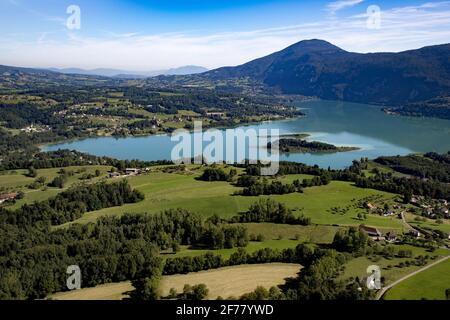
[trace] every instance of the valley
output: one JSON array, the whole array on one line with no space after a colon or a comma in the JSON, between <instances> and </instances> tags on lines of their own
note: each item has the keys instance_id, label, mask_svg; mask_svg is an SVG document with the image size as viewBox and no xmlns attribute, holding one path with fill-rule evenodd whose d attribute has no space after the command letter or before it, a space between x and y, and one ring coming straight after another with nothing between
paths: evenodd
<instances>
[{"instance_id":1,"label":"valley","mask_svg":"<svg viewBox=\"0 0 450 320\"><path fill-rule=\"evenodd\" d=\"M359 53L346 51L325 40L303 40L274 53L238 66L209 70L195 67L194 74L184 74L183 68L152 77L118 73L119 69L40 69L0 66L0 300L87 300L92 299L145 301L156 300L366 300L385 299L445 299L450 287L446 273L450 251L450 186L449 45L445 44L392 53ZM246 152L232 161L211 163L201 151L188 156L173 156L175 142L171 135L181 128L190 140L195 139L195 122L223 137L227 130L236 129ZM280 157L276 159L277 171L266 177L262 158L250 159L253 150L272 150L272 144L252 145L241 132L265 132L279 129ZM67 284L67 266L77 266L80 271L81 290L70 291ZM371 287L369 265L379 268L381 289Z\"/></svg>"},{"instance_id":2,"label":"valley","mask_svg":"<svg viewBox=\"0 0 450 320\"><path fill-rule=\"evenodd\" d=\"M61 234L84 233L81 228L109 228L116 224L123 228L136 219L146 221L153 216L160 216L157 221L167 215L210 221L203 227L238 228L245 230L244 243L238 245L215 242L211 245L203 241L219 241L215 234L210 240L200 238L198 243L187 243L185 239L178 243L164 237L157 240L160 246L158 255L162 263L161 294L166 297L173 286L180 294L185 284L196 285L206 283L209 292L215 296L226 283L213 275L214 281L210 282L201 274L190 274L207 269L207 274L221 271L222 267L229 267L243 275L235 265L263 263L262 268L271 268L270 263L297 263L308 266L306 247L316 248L317 252L331 246L343 254L343 267L339 268L339 276L335 281L351 282L364 277L367 265L375 263L382 268L383 284L387 285L443 257L450 255L446 238L438 238L438 232L445 229L448 224L446 217L440 225L434 220L427 219L427 223L415 224L416 219L425 213L417 210L413 202L405 204L403 195L364 187L340 177L344 172L338 171L331 172L335 179L316 186L310 184L328 171L291 163L283 163L280 174L266 182L259 178L260 183L302 184L301 190L278 195L262 196L239 195L239 180L252 172L251 167L225 166L150 164L140 164L150 166L146 171L136 175L113 178L108 177L111 166L87 165L48 169L36 169L35 178L27 177L28 170L15 170L3 171L0 186L3 190L23 192L22 198L3 205L4 210L24 210L24 206L52 198L56 194L63 196L65 191L76 190L103 183L116 185L119 181L126 181L141 198L133 203L111 205L99 210L90 210L69 222L53 224L48 236L52 238ZM76 292L51 295L51 299L117 299L125 297L123 293L132 290L137 284L117 282L120 278L115 277L96 280L86 275L89 287L96 287ZM395 234L395 240L370 240L359 249L346 249L338 244L338 235L360 229L362 225L376 228L381 235ZM269 206L280 205L279 210L302 220L281 223L276 220L244 221L236 218L258 208L258 203ZM352 168L373 177L378 176L383 172L398 178L406 177L402 173L380 164L387 159L374 162L362 162ZM43 185L32 191L28 191L31 183L40 177L45 177L47 182L67 173L69 177L62 188L54 188ZM229 172L236 171L232 181L199 181L208 169ZM261 278L261 282L249 281L247 286L236 291L230 289L229 294L235 296L246 294L266 294L262 292L250 293L257 285L269 283ZM410 236L411 226L402 220L402 213L407 211L407 221L425 235L417 238ZM406 167L410 166L406 157L398 161ZM47 166L61 158L53 157L47 161ZM208 259L217 266L208 268ZM94 157L89 162L106 161ZM186 277L171 275L189 273ZM9 212L8 223L13 223ZM73 159L87 158L75 155ZM293 173L294 168L300 173ZM291 276L296 279L295 272Z\"/></svg>"}]
</instances>

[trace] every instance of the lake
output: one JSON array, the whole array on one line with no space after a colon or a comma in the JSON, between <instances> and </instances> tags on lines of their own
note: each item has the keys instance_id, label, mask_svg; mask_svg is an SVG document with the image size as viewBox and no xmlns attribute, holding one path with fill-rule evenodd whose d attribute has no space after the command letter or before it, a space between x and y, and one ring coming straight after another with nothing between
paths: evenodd
<instances>
[{"instance_id":1,"label":"lake","mask_svg":"<svg viewBox=\"0 0 450 320\"><path fill-rule=\"evenodd\" d=\"M450 151L450 121L441 119L408 117L387 115L377 106L344 102L328 101L312 101L295 104L306 113L306 117L293 120L266 122L251 126L241 127L245 130L249 128L258 129L279 129L281 134L306 133L311 135L307 140L320 141L337 145L356 146L360 148L356 151L328 154L281 154L281 160L300 162L312 165L316 164L324 168L329 167L339 169L349 166L353 160L365 157L372 159L382 155L405 155L410 153L435 151L441 153ZM44 151L63 149L76 150L99 156L107 156L119 159L161 160L170 159L172 149L176 143L171 141L170 136L164 135L154 136L117 138L111 137L92 138L42 147Z\"/></svg>"}]
</instances>

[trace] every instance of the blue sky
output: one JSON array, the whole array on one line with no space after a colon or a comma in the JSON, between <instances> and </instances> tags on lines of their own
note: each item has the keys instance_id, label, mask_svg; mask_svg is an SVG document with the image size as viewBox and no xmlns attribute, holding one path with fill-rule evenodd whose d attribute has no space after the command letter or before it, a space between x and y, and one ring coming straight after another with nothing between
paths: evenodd
<instances>
[{"instance_id":1,"label":"blue sky","mask_svg":"<svg viewBox=\"0 0 450 320\"><path fill-rule=\"evenodd\" d=\"M281 49L297 41L313 38L325 39L350 51L365 52L406 50L432 44L450 42L450 1L380 0L244 0L177 0L173 1L115 0L0 0L0 64L36 67L72 67L93 68L102 67L141 71L154 70L190 64L202 65L211 68L227 65L236 65ZM67 6L75 4L81 9L81 29L70 30L65 26L69 16L66 12ZM381 10L379 28L368 27L368 7L375 5Z\"/></svg>"}]
</instances>

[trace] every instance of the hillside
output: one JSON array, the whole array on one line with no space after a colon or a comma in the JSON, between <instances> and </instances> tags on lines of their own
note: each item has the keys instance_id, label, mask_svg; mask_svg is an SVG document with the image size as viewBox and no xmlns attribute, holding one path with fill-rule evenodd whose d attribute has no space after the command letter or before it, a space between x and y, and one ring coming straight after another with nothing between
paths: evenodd
<instances>
[{"instance_id":1,"label":"hillside","mask_svg":"<svg viewBox=\"0 0 450 320\"><path fill-rule=\"evenodd\" d=\"M102 85L112 82L110 78L90 75L72 74L65 74L49 70L16 67L0 65L0 89L30 89L34 90L40 88L45 88L49 86L73 86L96 85Z\"/></svg>"},{"instance_id":2,"label":"hillside","mask_svg":"<svg viewBox=\"0 0 450 320\"><path fill-rule=\"evenodd\" d=\"M233 78L248 78L260 81L270 87L278 88L282 93L291 94L299 94L307 96L316 96L324 99L392 105L398 105L427 100L435 97L450 95L450 44L427 47L419 49L397 53L376 53L364 54L348 52L322 40L309 40L297 43L285 49L267 56L236 67L229 67L221 68L205 73L204 77L214 80Z\"/></svg>"}]
</instances>

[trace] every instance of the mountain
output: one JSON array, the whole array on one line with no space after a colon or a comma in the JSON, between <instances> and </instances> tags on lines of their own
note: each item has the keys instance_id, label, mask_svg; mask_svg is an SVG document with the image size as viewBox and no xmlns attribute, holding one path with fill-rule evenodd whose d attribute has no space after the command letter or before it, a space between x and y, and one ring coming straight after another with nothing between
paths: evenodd
<instances>
[{"instance_id":1,"label":"mountain","mask_svg":"<svg viewBox=\"0 0 450 320\"><path fill-rule=\"evenodd\" d=\"M114 79L99 76L76 74L66 74L49 70L17 67L0 65L0 88L44 88L48 86L93 85L105 84L107 82L114 82Z\"/></svg>"},{"instance_id":2,"label":"mountain","mask_svg":"<svg viewBox=\"0 0 450 320\"><path fill-rule=\"evenodd\" d=\"M163 73L165 75L186 75L203 73L208 71L209 69L199 66L189 65L188 66L184 66L177 68L170 69Z\"/></svg>"},{"instance_id":3,"label":"mountain","mask_svg":"<svg viewBox=\"0 0 450 320\"><path fill-rule=\"evenodd\" d=\"M185 75L202 73L209 70L205 68L198 66L184 66L180 67L166 70L159 70L144 72L102 68L88 70L77 68L64 68L60 69L56 68L49 68L48 70L65 74L69 74L88 75L96 76L111 77L123 79L139 79L148 77L152 77L160 75Z\"/></svg>"},{"instance_id":4,"label":"mountain","mask_svg":"<svg viewBox=\"0 0 450 320\"><path fill-rule=\"evenodd\" d=\"M287 94L299 94L307 96L314 96L324 99L392 105L397 105L426 100L440 96L450 96L450 44L426 47L419 49L396 53L375 53L363 54L346 51L328 42L321 40L305 40L290 46L285 49L267 56L236 67L226 67L206 72L202 76L212 80L220 80L234 78L249 78L253 80L262 82L269 87L276 88L279 92Z\"/></svg>"},{"instance_id":5,"label":"mountain","mask_svg":"<svg viewBox=\"0 0 450 320\"><path fill-rule=\"evenodd\" d=\"M49 68L48 70L60 73L67 74L87 75L100 76L108 77L112 77L118 74L124 73L128 73L125 71L114 69L99 68L99 69L88 70L77 68L64 68L60 69L56 68Z\"/></svg>"}]
</instances>

